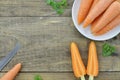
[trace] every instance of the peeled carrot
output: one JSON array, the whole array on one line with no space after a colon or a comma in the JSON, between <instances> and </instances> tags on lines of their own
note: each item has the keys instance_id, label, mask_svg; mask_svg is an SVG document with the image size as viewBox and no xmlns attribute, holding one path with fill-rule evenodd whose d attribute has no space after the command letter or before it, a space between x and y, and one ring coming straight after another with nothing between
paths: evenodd
<instances>
[{"instance_id":1,"label":"peeled carrot","mask_svg":"<svg viewBox=\"0 0 120 80\"><path fill-rule=\"evenodd\" d=\"M98 68L98 63L97 52L95 42L92 41L89 46L89 50L88 61L87 69L87 73L89 76L89 80L93 80L94 76L97 76L99 71L98 70L99 66Z\"/></svg>"},{"instance_id":2,"label":"peeled carrot","mask_svg":"<svg viewBox=\"0 0 120 80\"><path fill-rule=\"evenodd\" d=\"M82 23L83 21L86 17L92 4L93 0L81 0L80 6L78 14L78 24Z\"/></svg>"},{"instance_id":3,"label":"peeled carrot","mask_svg":"<svg viewBox=\"0 0 120 80\"><path fill-rule=\"evenodd\" d=\"M93 28L97 23L99 19L100 19L102 15L98 16L91 24L91 32ZM92 5L91 10L92 10L94 6L98 3L99 0L94 0L93 4Z\"/></svg>"},{"instance_id":4,"label":"peeled carrot","mask_svg":"<svg viewBox=\"0 0 120 80\"><path fill-rule=\"evenodd\" d=\"M94 20L92 24L91 22L91 31L93 32L94 27L95 27L101 18L102 18L103 14L102 14Z\"/></svg>"},{"instance_id":5,"label":"peeled carrot","mask_svg":"<svg viewBox=\"0 0 120 80\"><path fill-rule=\"evenodd\" d=\"M92 10L95 5L96 5L99 0L94 0L90 9L90 12Z\"/></svg>"},{"instance_id":6,"label":"peeled carrot","mask_svg":"<svg viewBox=\"0 0 120 80\"><path fill-rule=\"evenodd\" d=\"M116 1L112 3L110 7L106 10L102 17L95 26L92 31L94 32L92 33L95 33L99 31L100 30L110 22L116 17L120 14L120 3Z\"/></svg>"},{"instance_id":7,"label":"peeled carrot","mask_svg":"<svg viewBox=\"0 0 120 80\"><path fill-rule=\"evenodd\" d=\"M116 1L114 2L113 2L110 6L105 12L102 17L94 27L92 31L94 33L98 32L100 30L104 27L116 17L120 14L120 3Z\"/></svg>"},{"instance_id":8,"label":"peeled carrot","mask_svg":"<svg viewBox=\"0 0 120 80\"><path fill-rule=\"evenodd\" d=\"M85 80L84 76L86 73L85 67L82 60L77 46L76 43L72 42L71 45L71 54L72 62L72 66L75 77L80 78L82 79L80 80Z\"/></svg>"},{"instance_id":9,"label":"peeled carrot","mask_svg":"<svg viewBox=\"0 0 120 80\"><path fill-rule=\"evenodd\" d=\"M87 16L84 22L83 26L86 27L91 23L101 14L108 8L113 1L116 1L114 0L99 0L98 2L90 12Z\"/></svg>"},{"instance_id":10,"label":"peeled carrot","mask_svg":"<svg viewBox=\"0 0 120 80\"><path fill-rule=\"evenodd\" d=\"M120 0L116 0L119 2L120 2Z\"/></svg>"},{"instance_id":11,"label":"peeled carrot","mask_svg":"<svg viewBox=\"0 0 120 80\"><path fill-rule=\"evenodd\" d=\"M120 25L120 15L118 16L106 26L102 29L96 33L94 34L97 35L102 35L108 32L119 25Z\"/></svg>"},{"instance_id":12,"label":"peeled carrot","mask_svg":"<svg viewBox=\"0 0 120 80\"><path fill-rule=\"evenodd\" d=\"M21 63L20 63L16 65L12 68L12 69L3 76L0 80L14 80L15 77L20 70L21 68Z\"/></svg>"}]
</instances>

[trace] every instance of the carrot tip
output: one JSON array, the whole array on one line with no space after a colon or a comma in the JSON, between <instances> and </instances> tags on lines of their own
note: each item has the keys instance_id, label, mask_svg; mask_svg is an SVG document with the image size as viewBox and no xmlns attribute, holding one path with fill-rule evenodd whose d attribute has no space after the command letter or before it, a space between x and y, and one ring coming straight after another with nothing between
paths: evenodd
<instances>
[{"instance_id":1,"label":"carrot tip","mask_svg":"<svg viewBox=\"0 0 120 80\"><path fill-rule=\"evenodd\" d=\"M90 21L92 20L88 19L84 21L83 26L85 28L92 22Z\"/></svg>"},{"instance_id":2,"label":"carrot tip","mask_svg":"<svg viewBox=\"0 0 120 80\"><path fill-rule=\"evenodd\" d=\"M95 36L100 36L96 33L91 33Z\"/></svg>"},{"instance_id":3,"label":"carrot tip","mask_svg":"<svg viewBox=\"0 0 120 80\"><path fill-rule=\"evenodd\" d=\"M71 45L74 45L75 43L76 42L71 42Z\"/></svg>"},{"instance_id":4,"label":"carrot tip","mask_svg":"<svg viewBox=\"0 0 120 80\"><path fill-rule=\"evenodd\" d=\"M80 25L83 21L83 20L78 17L78 24Z\"/></svg>"},{"instance_id":5,"label":"carrot tip","mask_svg":"<svg viewBox=\"0 0 120 80\"><path fill-rule=\"evenodd\" d=\"M83 28L86 28L88 25L87 24L83 24Z\"/></svg>"},{"instance_id":6,"label":"carrot tip","mask_svg":"<svg viewBox=\"0 0 120 80\"><path fill-rule=\"evenodd\" d=\"M20 70L22 66L22 64L20 63L17 64L13 67L19 66Z\"/></svg>"},{"instance_id":7,"label":"carrot tip","mask_svg":"<svg viewBox=\"0 0 120 80\"><path fill-rule=\"evenodd\" d=\"M19 63L16 65L23 66L21 65L23 64Z\"/></svg>"},{"instance_id":8,"label":"carrot tip","mask_svg":"<svg viewBox=\"0 0 120 80\"><path fill-rule=\"evenodd\" d=\"M91 33L91 34L95 34L92 30Z\"/></svg>"},{"instance_id":9,"label":"carrot tip","mask_svg":"<svg viewBox=\"0 0 120 80\"><path fill-rule=\"evenodd\" d=\"M80 25L82 22L83 21L78 21L78 25Z\"/></svg>"}]
</instances>

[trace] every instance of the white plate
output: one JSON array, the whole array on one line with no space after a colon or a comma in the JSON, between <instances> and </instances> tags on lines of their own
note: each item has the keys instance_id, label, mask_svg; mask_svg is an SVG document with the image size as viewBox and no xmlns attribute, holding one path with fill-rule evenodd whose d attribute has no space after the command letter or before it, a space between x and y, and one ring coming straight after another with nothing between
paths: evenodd
<instances>
[{"instance_id":1,"label":"white plate","mask_svg":"<svg viewBox=\"0 0 120 80\"><path fill-rule=\"evenodd\" d=\"M80 4L80 1L82 0L75 0L72 8L72 18L75 26L80 33L86 37L93 40L101 41L110 39L114 37L120 33L120 26L117 27L105 34L100 36L96 36L92 35L90 30L90 26L86 28L83 28L82 24L80 25L78 25L77 21L77 17Z\"/></svg>"}]
</instances>

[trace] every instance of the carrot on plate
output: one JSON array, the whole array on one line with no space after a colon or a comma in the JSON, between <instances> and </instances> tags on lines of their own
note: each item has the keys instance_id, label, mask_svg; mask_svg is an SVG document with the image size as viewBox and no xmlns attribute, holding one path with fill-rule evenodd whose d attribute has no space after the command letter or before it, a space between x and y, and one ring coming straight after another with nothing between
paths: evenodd
<instances>
[{"instance_id":1,"label":"carrot on plate","mask_svg":"<svg viewBox=\"0 0 120 80\"><path fill-rule=\"evenodd\" d=\"M120 14L120 3L116 1L114 2L110 5L110 6L105 12L101 18L94 27L92 31L93 34L97 32L107 25L108 24L116 17Z\"/></svg>"},{"instance_id":2,"label":"carrot on plate","mask_svg":"<svg viewBox=\"0 0 120 80\"><path fill-rule=\"evenodd\" d=\"M100 15L108 8L113 1L116 1L114 0L99 0L98 2L93 8L87 16L84 22L83 27L86 27L90 24Z\"/></svg>"},{"instance_id":3,"label":"carrot on plate","mask_svg":"<svg viewBox=\"0 0 120 80\"><path fill-rule=\"evenodd\" d=\"M89 13L97 3L99 0L94 0L91 7Z\"/></svg>"},{"instance_id":4,"label":"carrot on plate","mask_svg":"<svg viewBox=\"0 0 120 80\"><path fill-rule=\"evenodd\" d=\"M102 17L104 13L102 14L98 17L91 23L91 27L90 28L93 33L94 26L95 27L98 22Z\"/></svg>"},{"instance_id":5,"label":"carrot on plate","mask_svg":"<svg viewBox=\"0 0 120 80\"><path fill-rule=\"evenodd\" d=\"M92 4L93 0L81 0L80 5L80 6L77 19L78 19L78 24L82 23L83 21L86 17Z\"/></svg>"},{"instance_id":6,"label":"carrot on plate","mask_svg":"<svg viewBox=\"0 0 120 80\"><path fill-rule=\"evenodd\" d=\"M120 2L120 0L116 0L119 2Z\"/></svg>"},{"instance_id":7,"label":"carrot on plate","mask_svg":"<svg viewBox=\"0 0 120 80\"><path fill-rule=\"evenodd\" d=\"M96 47L95 42L91 41L93 42L90 42L89 49L88 62L87 69L87 73L89 76L89 80L93 80L94 76L97 76L99 72L98 68L99 70L98 63L97 51Z\"/></svg>"},{"instance_id":8,"label":"carrot on plate","mask_svg":"<svg viewBox=\"0 0 120 80\"><path fill-rule=\"evenodd\" d=\"M120 25L120 15L118 16L113 20L106 26L102 29L96 33L95 34L95 35L99 36L97 35L102 35L108 32L119 25Z\"/></svg>"},{"instance_id":9,"label":"carrot on plate","mask_svg":"<svg viewBox=\"0 0 120 80\"><path fill-rule=\"evenodd\" d=\"M21 63L20 63L16 65L12 68L12 69L5 74L0 80L14 80L15 76L17 75L21 68Z\"/></svg>"},{"instance_id":10,"label":"carrot on plate","mask_svg":"<svg viewBox=\"0 0 120 80\"><path fill-rule=\"evenodd\" d=\"M72 42L71 45L71 54L72 62L72 66L75 77L80 78L82 79L80 80L85 80L84 75L86 74L86 70L84 65L79 51L76 43Z\"/></svg>"}]
</instances>

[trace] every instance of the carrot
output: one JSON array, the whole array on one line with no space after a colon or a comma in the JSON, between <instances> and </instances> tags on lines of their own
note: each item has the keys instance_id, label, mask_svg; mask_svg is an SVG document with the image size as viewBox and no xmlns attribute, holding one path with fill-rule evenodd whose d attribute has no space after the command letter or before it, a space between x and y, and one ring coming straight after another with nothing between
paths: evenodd
<instances>
[{"instance_id":1,"label":"carrot","mask_svg":"<svg viewBox=\"0 0 120 80\"><path fill-rule=\"evenodd\" d=\"M120 0L116 0L119 2L120 2Z\"/></svg>"},{"instance_id":2,"label":"carrot","mask_svg":"<svg viewBox=\"0 0 120 80\"><path fill-rule=\"evenodd\" d=\"M0 80L13 80L19 71L20 71L21 67L21 63L20 63L16 65L12 68L12 69L3 76Z\"/></svg>"},{"instance_id":3,"label":"carrot","mask_svg":"<svg viewBox=\"0 0 120 80\"><path fill-rule=\"evenodd\" d=\"M80 78L81 76L81 80L85 80L84 76L86 73L85 67L82 60L77 46L76 43L72 42L71 45L71 54L72 62L72 66L74 74L77 78Z\"/></svg>"},{"instance_id":4,"label":"carrot","mask_svg":"<svg viewBox=\"0 0 120 80\"><path fill-rule=\"evenodd\" d=\"M94 20L92 24L91 22L91 31L93 32L94 27L95 27L101 18L102 18L103 14L102 14Z\"/></svg>"},{"instance_id":5,"label":"carrot","mask_svg":"<svg viewBox=\"0 0 120 80\"><path fill-rule=\"evenodd\" d=\"M91 7L89 13L97 3L99 0L94 0Z\"/></svg>"},{"instance_id":6,"label":"carrot","mask_svg":"<svg viewBox=\"0 0 120 80\"><path fill-rule=\"evenodd\" d=\"M117 16L120 14L120 3L116 1L115 2L111 4L111 5L105 12L102 17L98 22L94 28L93 28L92 32L95 33L99 31L100 30L105 26Z\"/></svg>"},{"instance_id":7,"label":"carrot","mask_svg":"<svg viewBox=\"0 0 120 80\"><path fill-rule=\"evenodd\" d=\"M78 23L79 25L82 21L83 23L83 21L86 17L92 4L93 0L81 0L80 6L78 14Z\"/></svg>"},{"instance_id":8,"label":"carrot","mask_svg":"<svg viewBox=\"0 0 120 80\"><path fill-rule=\"evenodd\" d=\"M93 80L94 76L97 76L98 74L98 63L97 52L95 42L92 41L89 46L89 51L88 62L87 69L87 73L89 76L89 80Z\"/></svg>"},{"instance_id":9,"label":"carrot","mask_svg":"<svg viewBox=\"0 0 120 80\"><path fill-rule=\"evenodd\" d=\"M102 35L108 32L117 26L120 25L120 15L118 16L106 26L102 29L96 33L94 34L97 35Z\"/></svg>"},{"instance_id":10,"label":"carrot","mask_svg":"<svg viewBox=\"0 0 120 80\"><path fill-rule=\"evenodd\" d=\"M86 27L91 23L101 14L108 8L113 1L116 1L114 0L99 0L98 2L90 12L87 16L84 22L83 27Z\"/></svg>"},{"instance_id":11,"label":"carrot","mask_svg":"<svg viewBox=\"0 0 120 80\"><path fill-rule=\"evenodd\" d=\"M99 19L100 19L102 15L98 16L91 24L91 32L93 28L97 23ZM99 0L94 0L94 4L93 2L91 9L92 10L94 6L98 3Z\"/></svg>"}]
</instances>

